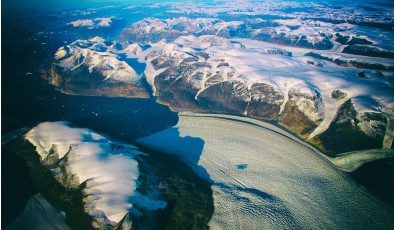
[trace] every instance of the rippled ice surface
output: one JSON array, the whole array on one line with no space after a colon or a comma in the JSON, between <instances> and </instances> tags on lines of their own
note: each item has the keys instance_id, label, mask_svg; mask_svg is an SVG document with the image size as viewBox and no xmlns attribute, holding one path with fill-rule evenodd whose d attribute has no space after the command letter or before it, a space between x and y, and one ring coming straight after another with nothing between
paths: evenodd
<instances>
[{"instance_id":1,"label":"rippled ice surface","mask_svg":"<svg viewBox=\"0 0 394 230\"><path fill-rule=\"evenodd\" d=\"M226 119L204 115L188 115L182 114L176 127L168 129L145 138L139 139L139 142L150 147L182 156L200 175L213 181L213 191L215 211L209 226L214 229L278 229L291 228L314 229L343 229L347 228L356 229L369 229L374 228L385 229L394 227L394 211L391 207L387 207L366 191L357 186L347 175L334 168L330 163L306 144L273 126L265 123L242 118L238 118L226 116ZM178 133L183 138L179 141Z\"/></svg>"}]
</instances>

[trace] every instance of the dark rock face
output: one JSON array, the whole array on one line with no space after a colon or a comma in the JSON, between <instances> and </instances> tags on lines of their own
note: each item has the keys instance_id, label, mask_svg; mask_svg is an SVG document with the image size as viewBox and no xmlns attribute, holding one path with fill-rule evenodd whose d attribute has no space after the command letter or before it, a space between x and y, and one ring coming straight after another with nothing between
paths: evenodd
<instances>
[{"instance_id":1,"label":"dark rock face","mask_svg":"<svg viewBox=\"0 0 394 230\"><path fill-rule=\"evenodd\" d=\"M279 124L285 127L291 131L304 138L314 130L321 121L322 117L314 121L309 117L307 115L308 111L300 111L298 104L303 103L303 104L308 103L309 105L304 109L308 109L310 114L318 114L318 108L320 103L322 103L319 95L314 96L304 93L299 92L299 90L293 88L289 90L288 95L289 95L289 99L284 108L284 109L279 117Z\"/></svg>"},{"instance_id":2,"label":"dark rock face","mask_svg":"<svg viewBox=\"0 0 394 230\"><path fill-rule=\"evenodd\" d=\"M336 35L337 37L335 41L336 41L343 45L354 45L358 44L365 45L369 45L373 44L372 42L364 38L356 37L344 36L341 34L337 33Z\"/></svg>"},{"instance_id":3,"label":"dark rock face","mask_svg":"<svg viewBox=\"0 0 394 230\"><path fill-rule=\"evenodd\" d=\"M294 101L289 101L285 106L284 110L279 118L279 124L283 126L289 130L292 131L302 137L307 137L307 134L310 134L317 126L314 122L309 119L304 113L297 108Z\"/></svg>"},{"instance_id":4,"label":"dark rock face","mask_svg":"<svg viewBox=\"0 0 394 230\"><path fill-rule=\"evenodd\" d=\"M305 54L305 56L310 56L319 59L328 61L336 64L337 65L345 67L354 67L366 69L383 70L392 71L394 70L394 66L392 65L386 65L375 63L370 63L354 60L347 60L329 57L317 53L311 52Z\"/></svg>"},{"instance_id":5,"label":"dark rock face","mask_svg":"<svg viewBox=\"0 0 394 230\"><path fill-rule=\"evenodd\" d=\"M192 84L185 79L187 78L180 78L171 82L172 81L162 78L166 75L165 71L155 79L155 83L158 93L158 101L169 106L173 109L179 111L209 112L242 115L246 109L249 96L247 87L242 82L236 81L230 81L220 82L213 85L204 90L196 100L197 89L193 88Z\"/></svg>"},{"instance_id":6,"label":"dark rock face","mask_svg":"<svg viewBox=\"0 0 394 230\"><path fill-rule=\"evenodd\" d=\"M269 48L271 49L267 49L266 52L269 54L274 54L279 55L290 56L290 57L292 56L292 52L289 52L285 50L281 49L273 48Z\"/></svg>"},{"instance_id":7,"label":"dark rock face","mask_svg":"<svg viewBox=\"0 0 394 230\"><path fill-rule=\"evenodd\" d=\"M364 79L368 79L368 77L366 75L365 69L364 71L359 72L358 71L357 76Z\"/></svg>"},{"instance_id":8,"label":"dark rock face","mask_svg":"<svg viewBox=\"0 0 394 230\"><path fill-rule=\"evenodd\" d=\"M340 90L335 90L331 93L331 97L337 100L339 100L343 99L347 97L347 94L344 92Z\"/></svg>"},{"instance_id":9,"label":"dark rock face","mask_svg":"<svg viewBox=\"0 0 394 230\"><path fill-rule=\"evenodd\" d=\"M366 39L357 37L354 37L350 39L347 43L349 45L354 45L358 44L363 45L369 45L373 44L372 42Z\"/></svg>"},{"instance_id":10,"label":"dark rock face","mask_svg":"<svg viewBox=\"0 0 394 230\"><path fill-rule=\"evenodd\" d=\"M351 100L347 100L343 105L339 107L338 111L334 120L330 125L329 128L317 137L323 144L328 153L333 156L336 152L346 152L350 151L374 148L381 148L387 123L387 119L385 115L381 113L377 113L367 112L360 115L355 109ZM372 127L371 131L366 130L368 125Z\"/></svg>"},{"instance_id":11,"label":"dark rock face","mask_svg":"<svg viewBox=\"0 0 394 230\"><path fill-rule=\"evenodd\" d=\"M378 57L389 58L393 59L394 57L394 51L381 49L376 47L365 45L351 45L345 48L344 47L343 53L345 53L359 55L374 57Z\"/></svg>"},{"instance_id":12,"label":"dark rock face","mask_svg":"<svg viewBox=\"0 0 394 230\"><path fill-rule=\"evenodd\" d=\"M239 81L233 80L219 83L212 86L208 88L201 93L198 98L199 105L207 111L211 111L217 113L234 114L241 115L245 112L247 105L247 101L249 97L248 90L246 85Z\"/></svg>"},{"instance_id":13,"label":"dark rock face","mask_svg":"<svg viewBox=\"0 0 394 230\"><path fill-rule=\"evenodd\" d=\"M51 83L54 85L62 92L67 94L89 96L93 95L98 96L122 97L139 98L149 98L150 96L146 88L134 84L122 82L114 81L104 81L105 77L99 73L95 71L89 74L88 68L82 68L72 71L63 71L62 68L55 65L52 66Z\"/></svg>"},{"instance_id":14,"label":"dark rock face","mask_svg":"<svg viewBox=\"0 0 394 230\"><path fill-rule=\"evenodd\" d=\"M392 196L394 189L394 159L393 158L389 159L379 160L372 162L368 163L362 166L358 169L350 174L356 181L385 200L391 203L391 205L394 205L394 197Z\"/></svg>"},{"instance_id":15,"label":"dark rock face","mask_svg":"<svg viewBox=\"0 0 394 230\"><path fill-rule=\"evenodd\" d=\"M308 64L313 65L318 67L322 67L324 65L322 63L308 60L307 63Z\"/></svg>"},{"instance_id":16,"label":"dark rock face","mask_svg":"<svg viewBox=\"0 0 394 230\"><path fill-rule=\"evenodd\" d=\"M349 40L350 37L348 36L344 36L338 33L336 34L337 38L336 37L335 41L343 45L346 45Z\"/></svg>"},{"instance_id":17,"label":"dark rock face","mask_svg":"<svg viewBox=\"0 0 394 230\"><path fill-rule=\"evenodd\" d=\"M284 96L278 92L271 86L267 84L261 83L256 83L251 86L250 93L251 98L248 107L247 111L249 116L255 117L259 117L272 120L276 118L280 111L280 106L284 100Z\"/></svg>"},{"instance_id":18,"label":"dark rock face","mask_svg":"<svg viewBox=\"0 0 394 230\"><path fill-rule=\"evenodd\" d=\"M178 78L182 73L182 67L171 67L166 70L155 78L155 86L157 90L158 97L158 101L164 104L168 105L173 109L180 111L189 110L194 111L198 111L198 106L194 98L198 90L191 87L190 83L184 78Z\"/></svg>"}]
</instances>

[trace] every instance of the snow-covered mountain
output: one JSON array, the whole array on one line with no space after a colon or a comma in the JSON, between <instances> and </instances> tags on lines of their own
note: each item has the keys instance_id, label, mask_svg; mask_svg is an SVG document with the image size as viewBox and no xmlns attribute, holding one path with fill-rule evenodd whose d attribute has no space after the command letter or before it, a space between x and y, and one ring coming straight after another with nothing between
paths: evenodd
<instances>
[{"instance_id":1,"label":"snow-covered mountain","mask_svg":"<svg viewBox=\"0 0 394 230\"><path fill-rule=\"evenodd\" d=\"M224 37L230 37L240 33L242 29L243 24L241 21L227 22L221 19L209 18L194 18L181 17L177 18L167 19L147 18L134 23L128 28L124 29L120 35L121 39L133 42L146 43L153 42L157 42L163 39L174 40L180 36L193 35L218 35Z\"/></svg>"},{"instance_id":2,"label":"snow-covered mountain","mask_svg":"<svg viewBox=\"0 0 394 230\"><path fill-rule=\"evenodd\" d=\"M91 16L81 15L77 19L73 21L69 21L63 25L62 29L67 30L70 34L77 33L80 37L77 38L87 38L97 36L108 37L112 37L116 35L127 23L125 19L114 16L105 16L107 17L97 15L97 18L92 18ZM75 15L71 18L73 18L77 15Z\"/></svg>"},{"instance_id":3,"label":"snow-covered mountain","mask_svg":"<svg viewBox=\"0 0 394 230\"><path fill-rule=\"evenodd\" d=\"M148 210L154 210L166 208L167 203L163 201L151 198L138 192L139 164L135 158L140 153L136 147L113 142L102 136L90 130L86 129L72 127L70 123L66 122L46 122L40 124L29 131L24 137L36 147L36 152L40 155L40 159L43 166L48 168L59 183L66 189L76 189L83 188L83 201L84 211L93 217L93 227L99 229L108 229L121 224L132 225L130 216L137 216L141 215L141 209Z\"/></svg>"},{"instance_id":4,"label":"snow-covered mountain","mask_svg":"<svg viewBox=\"0 0 394 230\"><path fill-rule=\"evenodd\" d=\"M125 49L113 49L113 44L106 45L102 40L97 38L86 41L77 41L66 47L60 48L55 56L56 62L54 66L55 78L54 84L64 91L73 89L73 78L79 78L74 72L81 68L86 72L85 81L89 81L96 76L101 76L97 79L98 85L107 83L124 84L137 89L148 91L141 82L145 80L159 101L178 111L212 112L233 114L274 121L324 150L338 152L369 148L382 148L385 135L393 130L386 124L393 119L394 91L392 65L383 59L375 58L351 58L349 54L342 54L351 65L337 64L336 59L324 58L325 53L311 53L310 49L292 48L280 45L247 39L228 39L213 35L198 36L186 35L170 41L163 40L145 45L135 43L119 45ZM122 60L125 56L146 65L142 76L136 74L132 67ZM367 70L377 59L386 69ZM353 142L348 145L335 144L340 138L350 138L345 143ZM109 95L117 95L118 91L114 88ZM88 88L86 92L91 93L98 89ZM67 89L57 82L66 82ZM140 97L131 91L131 96ZM357 138L351 138L354 133Z\"/></svg>"},{"instance_id":5,"label":"snow-covered mountain","mask_svg":"<svg viewBox=\"0 0 394 230\"><path fill-rule=\"evenodd\" d=\"M235 37L246 38L290 46L307 48L321 50L326 50L342 48L344 52L369 56L388 57L392 57L392 51L376 47L370 45L378 42L380 39L363 35L359 36L357 33L362 34L359 27L344 22L339 24L308 19L309 20L301 20L300 18L290 19L265 20L261 18L244 18L241 20L224 20L216 18L193 18L182 17L169 19L147 18L134 23L128 28L124 29L120 35L121 39L131 42L146 43L159 41L165 39L172 41L180 36L193 35L197 36L204 35L215 35L227 38L233 38Z\"/></svg>"},{"instance_id":6,"label":"snow-covered mountain","mask_svg":"<svg viewBox=\"0 0 394 230\"><path fill-rule=\"evenodd\" d=\"M95 37L88 40L78 40L68 45L61 47L55 54L54 59L55 63L53 66L52 83L60 88L64 92L73 94L88 95L93 94L97 95L135 97L150 97L143 85L141 77L134 69L127 64L125 60L122 60L116 52L122 47L117 46L118 43L111 43L107 46L104 39L99 37Z\"/></svg>"},{"instance_id":7,"label":"snow-covered mountain","mask_svg":"<svg viewBox=\"0 0 394 230\"><path fill-rule=\"evenodd\" d=\"M87 19L79 19L75 21L66 24L75 27L85 27L89 29L97 29L103 27L111 27L112 25L113 24L118 22L116 21L120 21L123 19L119 19L115 17L111 17L107 18L103 18Z\"/></svg>"}]
</instances>

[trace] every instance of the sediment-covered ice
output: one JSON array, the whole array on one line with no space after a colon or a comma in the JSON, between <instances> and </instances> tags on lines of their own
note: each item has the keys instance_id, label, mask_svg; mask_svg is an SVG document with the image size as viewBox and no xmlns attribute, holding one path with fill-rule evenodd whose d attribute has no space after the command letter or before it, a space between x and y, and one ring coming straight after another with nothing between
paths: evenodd
<instances>
[{"instance_id":1,"label":"sediment-covered ice","mask_svg":"<svg viewBox=\"0 0 394 230\"><path fill-rule=\"evenodd\" d=\"M394 227L394 209L386 206L366 191L358 186L344 173L335 168L332 164L319 154L316 149L272 125L245 118L240 119L231 116L209 115L198 115L182 114L177 126L138 140L140 144L181 156L202 176L213 181L213 191L215 210L209 226L213 229L360 229L388 229Z\"/></svg>"},{"instance_id":2,"label":"sediment-covered ice","mask_svg":"<svg viewBox=\"0 0 394 230\"><path fill-rule=\"evenodd\" d=\"M339 168L344 171L349 172L355 171L357 169L366 163L382 159L390 158L394 158L394 150L392 149L372 149L368 150L363 150L344 153L341 154L334 158L329 158L330 161Z\"/></svg>"}]
</instances>

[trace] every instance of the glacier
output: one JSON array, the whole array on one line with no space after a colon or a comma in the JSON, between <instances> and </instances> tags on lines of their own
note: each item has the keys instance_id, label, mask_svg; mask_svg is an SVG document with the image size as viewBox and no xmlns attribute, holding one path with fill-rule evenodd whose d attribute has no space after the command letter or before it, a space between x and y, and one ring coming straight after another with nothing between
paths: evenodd
<instances>
[{"instance_id":1,"label":"glacier","mask_svg":"<svg viewBox=\"0 0 394 230\"><path fill-rule=\"evenodd\" d=\"M213 181L212 185L215 210L209 226L214 229L328 229L364 228L389 228L394 226L394 210L360 187L347 175L334 167L321 153L310 145L270 124L246 118L208 114L200 114L182 113L178 124L174 127L137 140L141 144L162 151L178 155L186 161L201 176ZM205 142L201 152L195 151L196 147L190 141L186 147L175 141L174 130L178 130L182 138L200 138ZM248 165L240 170L238 165Z\"/></svg>"}]
</instances>

